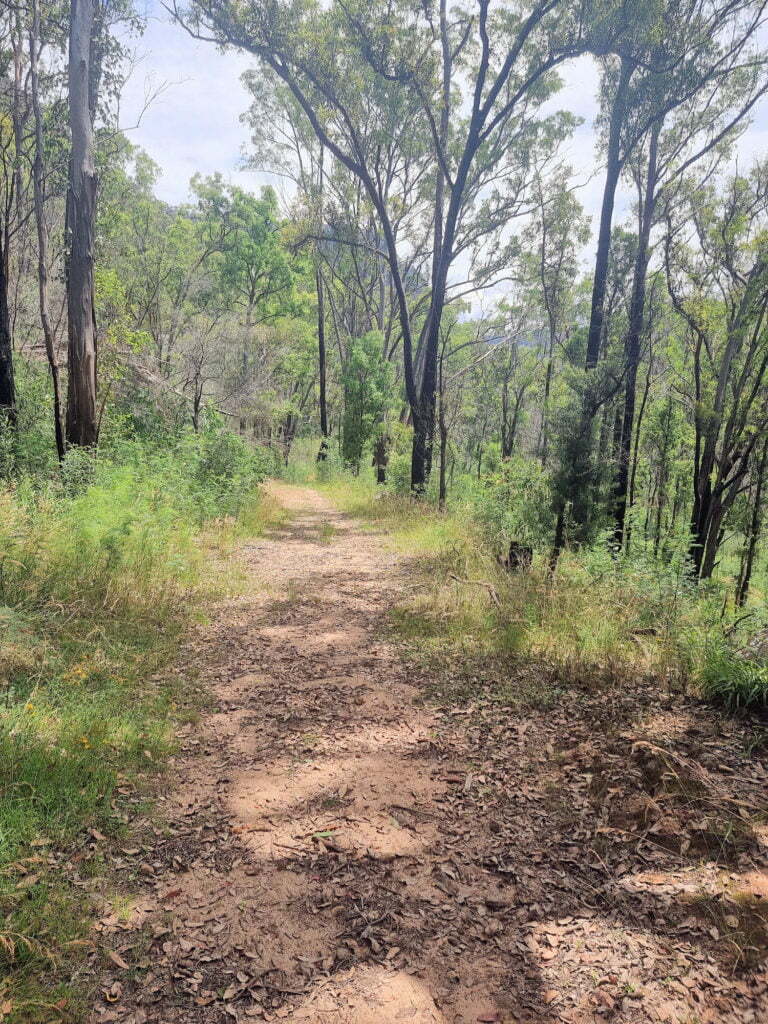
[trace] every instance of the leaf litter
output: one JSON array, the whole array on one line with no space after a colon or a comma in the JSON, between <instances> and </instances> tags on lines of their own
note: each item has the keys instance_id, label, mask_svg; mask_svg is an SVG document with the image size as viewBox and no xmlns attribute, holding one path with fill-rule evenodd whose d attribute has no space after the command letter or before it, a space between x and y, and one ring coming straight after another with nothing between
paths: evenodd
<instances>
[{"instance_id":1,"label":"leaf litter","mask_svg":"<svg viewBox=\"0 0 768 1024\"><path fill-rule=\"evenodd\" d=\"M406 581L408 562L309 490L273 483L272 492L295 516L290 524L241 550L253 591L223 604L190 644L183 661L213 693L213 709L181 733L157 820L138 817L131 822L130 845L105 852L131 901L128 915L107 906L96 930L110 968L94 949L91 967L100 984L90 1020L125 1024L294 1020L354 1024L447 1024L725 1022L759 1024L768 1018L768 841L765 761L749 742L749 723L725 719L688 699L639 682L634 691L571 689L555 710L505 710L481 682L470 704L427 706L417 699L429 686L383 637L386 614ZM320 544L317 531L324 521L335 527L333 544Z\"/></svg>"}]
</instances>

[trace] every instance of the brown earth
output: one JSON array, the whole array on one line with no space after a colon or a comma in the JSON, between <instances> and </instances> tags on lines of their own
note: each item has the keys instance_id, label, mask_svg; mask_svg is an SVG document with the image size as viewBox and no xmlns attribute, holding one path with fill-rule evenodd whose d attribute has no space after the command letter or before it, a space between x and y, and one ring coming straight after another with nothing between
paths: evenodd
<instances>
[{"instance_id":1,"label":"brown earth","mask_svg":"<svg viewBox=\"0 0 768 1024\"><path fill-rule=\"evenodd\" d=\"M476 700L460 705L419 701L428 683L387 639L387 610L415 581L407 563L382 537L364 531L312 490L271 483L270 491L293 515L290 524L241 550L252 585L246 596L224 603L190 646L186 659L212 693L214 708L184 732L160 802L162 822L136 819L131 843L112 856L134 898L128 914L113 907L98 924L98 941L107 964L91 1021L171 1024L274 1020L336 1024L437 1024L667 1021L688 1024L768 1021L768 898L765 742L759 731L651 686L562 692L550 710L510 711L479 685Z\"/></svg>"}]
</instances>

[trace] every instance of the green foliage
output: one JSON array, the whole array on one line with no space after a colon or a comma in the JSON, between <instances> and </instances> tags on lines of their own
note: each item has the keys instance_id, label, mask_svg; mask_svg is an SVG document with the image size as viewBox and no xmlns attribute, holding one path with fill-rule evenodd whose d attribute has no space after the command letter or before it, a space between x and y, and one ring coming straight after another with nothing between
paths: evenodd
<instances>
[{"instance_id":1,"label":"green foliage","mask_svg":"<svg viewBox=\"0 0 768 1024\"><path fill-rule=\"evenodd\" d=\"M240 436L225 429L218 428L213 424L199 434L186 436L186 445L194 465L194 473L190 483L190 494L198 510L198 516L201 520L224 515L237 516L252 499L256 485L274 469L274 456L263 449L254 449Z\"/></svg>"},{"instance_id":2,"label":"green foliage","mask_svg":"<svg viewBox=\"0 0 768 1024\"><path fill-rule=\"evenodd\" d=\"M203 602L228 583L210 562L236 528L257 532L269 510L259 499L257 484L267 467L241 440L212 421L200 436L184 432L160 445L113 435L110 446L96 454L74 450L67 455L60 478L23 477L0 493L0 896L5 921L0 934L0 965L6 978L3 993L23 1007L25 993L62 992L72 963L46 959L47 944L55 958L66 943L85 935L90 909L55 869L44 865L22 889L16 862L42 849L71 846L85 826L115 837L122 827L114 789L127 778L134 786L157 767L171 747L172 724L179 714L178 702L193 704L195 699L179 680L160 681L159 676Z\"/></svg>"},{"instance_id":3,"label":"green foliage","mask_svg":"<svg viewBox=\"0 0 768 1024\"><path fill-rule=\"evenodd\" d=\"M372 439L378 425L383 419L392 399L393 374L391 365L382 356L383 339L379 331L372 331L351 341L343 370L344 410L342 425L342 453L344 459L357 473L365 450Z\"/></svg>"},{"instance_id":4,"label":"green foliage","mask_svg":"<svg viewBox=\"0 0 768 1024\"><path fill-rule=\"evenodd\" d=\"M376 488L370 480L338 477L327 489L333 500L351 514L385 528L393 544L413 558L421 583L394 610L395 627L408 642L410 654L427 660L453 694L473 695L482 686L504 703L546 705L562 698L565 686L623 684L649 678L670 689L694 688L704 697L735 709L768 703L768 665L736 656L738 645L721 613L720 590L693 582L685 555L664 563L639 547L631 557L617 557L601 537L597 544L563 554L553 577L545 560L535 562L531 571L506 572L496 562L501 537L534 543L547 536L547 476L523 459L503 464L495 477L471 490L469 501L456 503L448 514L440 514L432 505ZM553 672L555 679L545 686L541 676Z\"/></svg>"},{"instance_id":5,"label":"green foliage","mask_svg":"<svg viewBox=\"0 0 768 1024\"><path fill-rule=\"evenodd\" d=\"M474 489L474 510L491 547L504 554L513 540L539 548L549 543L552 525L550 479L538 462L520 457L513 457L500 463L495 471L481 480Z\"/></svg>"},{"instance_id":6,"label":"green foliage","mask_svg":"<svg viewBox=\"0 0 768 1024\"><path fill-rule=\"evenodd\" d=\"M768 664L764 661L754 661L744 657L728 642L715 634L706 640L703 662L698 670L698 682L704 697L733 711L745 709L768 709Z\"/></svg>"},{"instance_id":7,"label":"green foliage","mask_svg":"<svg viewBox=\"0 0 768 1024\"><path fill-rule=\"evenodd\" d=\"M4 429L0 429L0 479L10 479L20 476L29 476L39 479L46 479L56 472L57 464L52 418L52 393L46 368L37 362L17 358L15 363L18 415L18 429L15 435Z\"/></svg>"},{"instance_id":8,"label":"green foliage","mask_svg":"<svg viewBox=\"0 0 768 1024\"><path fill-rule=\"evenodd\" d=\"M193 178L192 187L201 209L213 217L226 218L228 232L222 246L219 274L225 294L244 309L250 318L262 319L276 314L285 315L290 303L294 274L288 252L282 243L277 195L272 188L266 187L259 198L237 187L225 185L219 175L207 179Z\"/></svg>"},{"instance_id":9,"label":"green foliage","mask_svg":"<svg viewBox=\"0 0 768 1024\"><path fill-rule=\"evenodd\" d=\"M391 440L387 470L387 485L396 495L408 495L410 491L411 465L411 453L413 432L411 428L397 422L391 425L388 429Z\"/></svg>"}]
</instances>

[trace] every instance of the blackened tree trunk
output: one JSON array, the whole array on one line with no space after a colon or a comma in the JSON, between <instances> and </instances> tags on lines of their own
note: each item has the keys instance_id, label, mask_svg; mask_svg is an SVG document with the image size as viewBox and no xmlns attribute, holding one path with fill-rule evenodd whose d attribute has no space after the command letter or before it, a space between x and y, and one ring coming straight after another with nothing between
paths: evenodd
<instances>
[{"instance_id":1,"label":"blackened tree trunk","mask_svg":"<svg viewBox=\"0 0 768 1024\"><path fill-rule=\"evenodd\" d=\"M71 0L68 77L71 148L67 206L68 391L67 395L66 434L68 443L81 446L94 446L98 439L97 404L97 365L93 265L95 211L97 184L95 164L91 97L92 81L91 63L95 25L95 0Z\"/></svg>"},{"instance_id":2,"label":"blackened tree trunk","mask_svg":"<svg viewBox=\"0 0 768 1024\"><path fill-rule=\"evenodd\" d=\"M766 361L762 361L757 383L747 384L744 374L734 375L732 369L737 356L747 346L753 351L761 336L758 328L768 311L768 254L759 257L746 279L732 322L728 328L728 339L718 368L717 383L711 409L703 410L698 407L695 415L694 500L691 524L691 558L696 577L709 580L715 566L725 518L739 492L760 433L745 437L743 428L752 404L760 392ZM700 376L701 343L696 352L696 379ZM732 401L737 404L729 413L726 408L730 385ZM765 416L763 412L760 429L765 429ZM733 392L734 376L737 387Z\"/></svg>"},{"instance_id":3,"label":"blackened tree trunk","mask_svg":"<svg viewBox=\"0 0 768 1024\"><path fill-rule=\"evenodd\" d=\"M38 243L38 289L40 316L53 390L53 415L55 440L59 461L63 460L65 453L65 445L62 413L60 372L56 350L56 340L50 314L48 267L48 231L45 219L45 155L42 114L39 93L38 54L41 32L40 17L38 0L32 0L31 7L32 16L29 37L30 83L35 133L34 160L32 169L35 217Z\"/></svg>"},{"instance_id":4,"label":"blackened tree trunk","mask_svg":"<svg viewBox=\"0 0 768 1024\"><path fill-rule=\"evenodd\" d=\"M624 411L618 450L616 476L614 484L614 538L619 550L623 546L625 538L625 528L637 389L637 378L640 360L641 342L645 312L647 275L650 256L650 236L654 219L658 166L658 145L661 122L656 122L650 134L646 184L640 215L638 249L636 254L628 330L625 348L625 392Z\"/></svg>"},{"instance_id":5,"label":"blackened tree trunk","mask_svg":"<svg viewBox=\"0 0 768 1024\"><path fill-rule=\"evenodd\" d=\"M506 461L511 457L513 446L513 440L510 428L509 411L509 381L505 379L502 386L501 405L501 454L502 460Z\"/></svg>"},{"instance_id":6,"label":"blackened tree trunk","mask_svg":"<svg viewBox=\"0 0 768 1024\"><path fill-rule=\"evenodd\" d=\"M446 182L443 165L438 161L435 174L432 281L432 298L425 325L425 339L423 370L417 411L412 408L414 430L411 469L411 490L419 496L425 492L431 470L435 422L438 378L438 357L441 323L446 293L448 271L453 255L454 240L459 209L457 200L460 190L454 189L445 214ZM451 104L451 82L453 58L449 38L449 21L447 0L440 0L439 9L442 58L440 104L440 117L438 131L440 148L444 152L448 138ZM462 189L466 183L468 167L463 172ZM456 185L462 174L459 169Z\"/></svg>"},{"instance_id":7,"label":"blackened tree trunk","mask_svg":"<svg viewBox=\"0 0 768 1024\"><path fill-rule=\"evenodd\" d=\"M439 409L438 421L440 442L439 459L439 487L438 504L441 511L445 509L447 497L447 462L448 440L449 434L442 397L441 398Z\"/></svg>"},{"instance_id":8,"label":"blackened tree trunk","mask_svg":"<svg viewBox=\"0 0 768 1024\"><path fill-rule=\"evenodd\" d=\"M768 468L768 436L765 437L757 468L750 524L742 569L736 593L736 600L737 606L742 607L746 604L756 555L762 529L763 501L765 475Z\"/></svg>"},{"instance_id":9,"label":"blackened tree trunk","mask_svg":"<svg viewBox=\"0 0 768 1024\"><path fill-rule=\"evenodd\" d=\"M611 109L606 170L595 263L589 327L584 369L589 374L597 367L604 329L606 292L610 262L611 236L616 192L624 161L621 142L628 106L628 92L634 66L628 59L622 57L617 86ZM594 497L593 474L593 422L599 407L593 388L586 385L573 433L564 448L563 459L569 464L562 466L562 488L556 508L556 527L551 564L556 564L565 536L565 519L568 506L577 539L585 535L593 512Z\"/></svg>"},{"instance_id":10,"label":"blackened tree trunk","mask_svg":"<svg viewBox=\"0 0 768 1024\"><path fill-rule=\"evenodd\" d=\"M508 382L504 381L502 396L501 457L505 462L510 459L514 451L524 398L525 388L519 388L515 393L513 402L510 409L509 388Z\"/></svg>"},{"instance_id":11,"label":"blackened tree trunk","mask_svg":"<svg viewBox=\"0 0 768 1024\"><path fill-rule=\"evenodd\" d=\"M652 350L649 337L649 349L648 366L642 398L638 412L634 432L634 443L627 495L627 504L630 511L635 505L636 484L639 462L641 432L651 386L652 360ZM624 541L626 553L629 553L632 535L632 527L630 523L626 525Z\"/></svg>"},{"instance_id":12,"label":"blackened tree trunk","mask_svg":"<svg viewBox=\"0 0 768 1024\"><path fill-rule=\"evenodd\" d=\"M0 240L0 432L7 426L15 428L17 421L16 397L13 358L13 344L8 299L8 285L7 262L4 244Z\"/></svg>"},{"instance_id":13,"label":"blackened tree trunk","mask_svg":"<svg viewBox=\"0 0 768 1024\"><path fill-rule=\"evenodd\" d=\"M549 562L549 568L550 574L554 574L558 565L559 559L565 545L565 512L561 505L557 510L556 515L556 520L552 551L551 552Z\"/></svg>"},{"instance_id":14,"label":"blackened tree trunk","mask_svg":"<svg viewBox=\"0 0 768 1024\"><path fill-rule=\"evenodd\" d=\"M318 264L316 271L316 283L318 310L318 359L319 381L319 413L320 419L321 441L316 461L326 461L328 453L328 427L326 381L325 311L323 278Z\"/></svg>"},{"instance_id":15,"label":"blackened tree trunk","mask_svg":"<svg viewBox=\"0 0 768 1024\"><path fill-rule=\"evenodd\" d=\"M440 354L438 371L439 391L438 413L437 417L439 437L439 470L438 505L440 512L445 509L447 497L447 463L449 428L448 420L446 416L446 390L445 367L446 349L450 335L450 330L445 337Z\"/></svg>"},{"instance_id":16,"label":"blackened tree trunk","mask_svg":"<svg viewBox=\"0 0 768 1024\"><path fill-rule=\"evenodd\" d=\"M585 364L587 371L597 367L603 331L605 302L609 267L612 229L615 198L623 163L621 148L621 138L627 111L628 90L634 67L628 60L622 59L617 88L611 111L609 131L606 173L603 195L594 274L588 338Z\"/></svg>"},{"instance_id":17,"label":"blackened tree trunk","mask_svg":"<svg viewBox=\"0 0 768 1024\"><path fill-rule=\"evenodd\" d=\"M538 447L541 466L546 467L548 458L549 430L549 409L551 389L554 367L554 340L550 338L550 346L545 376L543 399L542 404L541 423Z\"/></svg>"},{"instance_id":18,"label":"blackened tree trunk","mask_svg":"<svg viewBox=\"0 0 768 1024\"><path fill-rule=\"evenodd\" d=\"M445 300L447 277L447 267L438 266L431 303L426 326L422 378L416 407L411 406L414 432L412 446L411 475L411 489L417 496L424 495L431 472L437 399L437 381L440 328Z\"/></svg>"}]
</instances>

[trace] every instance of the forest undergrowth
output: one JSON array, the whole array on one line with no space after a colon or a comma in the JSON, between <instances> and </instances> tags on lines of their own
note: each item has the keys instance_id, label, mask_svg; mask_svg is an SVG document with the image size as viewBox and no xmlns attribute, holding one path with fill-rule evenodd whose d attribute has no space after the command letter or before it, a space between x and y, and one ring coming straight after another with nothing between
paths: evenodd
<instances>
[{"instance_id":1,"label":"forest undergrowth","mask_svg":"<svg viewBox=\"0 0 768 1024\"><path fill-rule=\"evenodd\" d=\"M633 680L655 682L662 690L701 697L730 710L765 708L768 703L768 672L761 660L752 658L750 645L762 636L764 608L762 589L756 587L751 606L739 612L728 608L728 576L708 583L694 582L684 558L659 559L643 550L617 557L607 544L563 552L553 573L546 550L537 550L530 567L513 572L503 565L504 539L509 537L508 524L498 523L498 500L492 485L457 488L457 497L443 512L431 501L419 502L395 488L377 486L369 477L349 475L335 467L302 468L299 460L290 473L313 477L339 507L376 529L385 529L394 544L411 556L416 582L393 611L393 624L412 654L438 672L452 692L472 695L482 685L495 699L508 704L549 704L564 698L567 685L632 684ZM524 664L541 670L529 673L531 686L521 689L519 673L511 685L510 667ZM509 519L520 522L510 507Z\"/></svg>"},{"instance_id":2,"label":"forest undergrowth","mask_svg":"<svg viewBox=\"0 0 768 1024\"><path fill-rule=\"evenodd\" d=\"M174 727L195 713L200 700L192 680L166 672L186 634L215 598L239 585L231 554L238 538L255 535L282 514L257 490L265 465L234 435L213 427L199 435L183 432L161 443L147 444L116 439L104 445L97 458L75 451L58 473L44 479L24 475L0 497L0 681L0 908L0 1020L77 1019L78 965L87 951L95 901L81 875L97 880L107 870L100 855L85 855L90 843L120 843L129 816L149 798L152 782L172 751ZM73 881L73 866L86 869Z\"/></svg>"}]
</instances>

